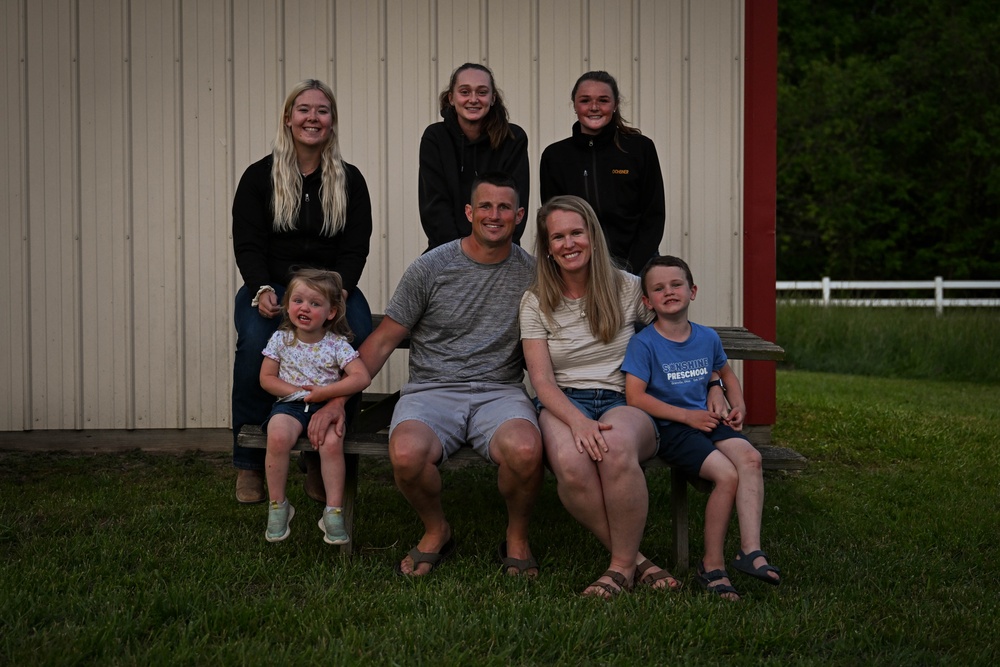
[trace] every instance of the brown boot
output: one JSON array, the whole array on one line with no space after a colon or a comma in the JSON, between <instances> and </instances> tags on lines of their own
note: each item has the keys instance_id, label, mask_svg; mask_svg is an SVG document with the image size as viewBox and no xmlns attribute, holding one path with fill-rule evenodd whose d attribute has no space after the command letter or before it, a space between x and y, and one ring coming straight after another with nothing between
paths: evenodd
<instances>
[{"instance_id":1,"label":"brown boot","mask_svg":"<svg viewBox=\"0 0 1000 667\"><path fill-rule=\"evenodd\" d=\"M254 470L241 470L238 471L236 486L236 497L238 501L243 504L254 504L263 502L267 499L265 493L263 472Z\"/></svg>"},{"instance_id":2,"label":"brown boot","mask_svg":"<svg viewBox=\"0 0 1000 667\"><path fill-rule=\"evenodd\" d=\"M325 486L322 478L321 465L318 456L304 456L306 463L306 475L304 485L307 496L317 502L325 504L326 500Z\"/></svg>"}]
</instances>

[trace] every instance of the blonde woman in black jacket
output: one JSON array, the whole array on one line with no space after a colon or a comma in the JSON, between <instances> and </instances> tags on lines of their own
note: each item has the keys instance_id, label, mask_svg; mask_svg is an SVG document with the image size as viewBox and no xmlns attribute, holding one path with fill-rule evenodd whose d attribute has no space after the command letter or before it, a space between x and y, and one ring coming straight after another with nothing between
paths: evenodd
<instances>
[{"instance_id":1,"label":"blonde woman in black jacket","mask_svg":"<svg viewBox=\"0 0 1000 667\"><path fill-rule=\"evenodd\" d=\"M236 441L240 428L247 424L260 425L269 414L275 398L261 388L259 380L263 349L282 320L281 300L290 277L299 268L317 268L339 272L347 293L346 316L354 335L353 345L359 346L372 328L370 306L358 286L369 251L372 226L370 194L359 168L344 161L339 150L337 105L332 90L323 82L310 79L297 83L285 98L272 153L248 167L241 178L234 197L232 233L234 256L244 283L235 297L234 320L237 333L232 392L233 462L238 471L236 494L239 503L264 502L267 498L264 487L264 451L240 446ZM326 499L317 458L311 453L306 489L310 497L321 502Z\"/></svg>"}]
</instances>

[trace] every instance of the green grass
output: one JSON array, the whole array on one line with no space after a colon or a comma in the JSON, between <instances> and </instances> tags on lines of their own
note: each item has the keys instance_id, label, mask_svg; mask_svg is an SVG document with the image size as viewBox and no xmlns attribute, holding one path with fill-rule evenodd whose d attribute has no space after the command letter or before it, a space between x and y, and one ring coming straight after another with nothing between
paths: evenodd
<instances>
[{"instance_id":1,"label":"green grass","mask_svg":"<svg viewBox=\"0 0 1000 667\"><path fill-rule=\"evenodd\" d=\"M690 578L680 594L639 591L609 603L577 596L608 562L598 545L561 507L549 476L534 514L534 546L544 571L536 583L498 577L493 557L505 520L489 469L446 471L445 503L459 543L458 555L425 581L400 580L391 565L420 537L416 518L394 488L387 465L364 462L354 558L345 561L324 543L316 526L320 509L305 498L298 475L289 488L298 511L290 538L279 545L264 542L266 509L240 506L232 500L233 472L224 456L193 453L179 457L140 454L86 457L0 452L0 664L426 664L430 665L753 664L993 664L998 659L1000 530L1000 385L904 380L783 371L778 374L779 419L773 439L811 459L804 474L767 476L764 546L786 575L780 588L737 577L746 599L736 606L701 594ZM643 549L658 560L667 552L669 475L650 473L651 514ZM704 496L692 494L692 553L699 554ZM734 528L727 551L735 551Z\"/></svg>"},{"instance_id":2,"label":"green grass","mask_svg":"<svg viewBox=\"0 0 1000 667\"><path fill-rule=\"evenodd\" d=\"M936 316L933 309L823 307L779 304L777 312L777 342L786 349L785 367L804 370L919 379L947 379L1000 384L1000 311L985 309L946 309L941 317Z\"/></svg>"}]
</instances>

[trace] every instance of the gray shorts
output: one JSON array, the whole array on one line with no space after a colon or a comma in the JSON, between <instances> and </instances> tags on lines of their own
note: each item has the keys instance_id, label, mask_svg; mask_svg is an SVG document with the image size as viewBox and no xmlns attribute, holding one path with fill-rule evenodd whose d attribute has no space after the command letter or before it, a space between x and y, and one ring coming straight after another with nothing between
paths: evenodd
<instances>
[{"instance_id":1,"label":"gray shorts","mask_svg":"<svg viewBox=\"0 0 1000 667\"><path fill-rule=\"evenodd\" d=\"M415 419L431 428L441 442L443 453L439 464L468 443L482 458L494 463L489 454L489 445L497 429L509 419L525 419L538 429L536 412L522 384L460 382L456 383L409 383L402 387L399 400L394 411L390 428L390 436L399 423Z\"/></svg>"}]
</instances>

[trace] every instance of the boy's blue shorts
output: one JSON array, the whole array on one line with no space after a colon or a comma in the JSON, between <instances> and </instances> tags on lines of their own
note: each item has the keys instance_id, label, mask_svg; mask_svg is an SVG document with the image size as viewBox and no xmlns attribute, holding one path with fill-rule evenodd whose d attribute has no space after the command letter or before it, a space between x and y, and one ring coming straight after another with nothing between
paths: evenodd
<instances>
[{"instance_id":1,"label":"boy's blue shorts","mask_svg":"<svg viewBox=\"0 0 1000 667\"><path fill-rule=\"evenodd\" d=\"M735 438L748 440L744 435L725 424L720 423L713 431L706 433L682 423L667 422L659 424L660 446L658 455L672 466L679 468L690 475L698 476L703 463L712 452L716 451L715 442Z\"/></svg>"}]
</instances>

